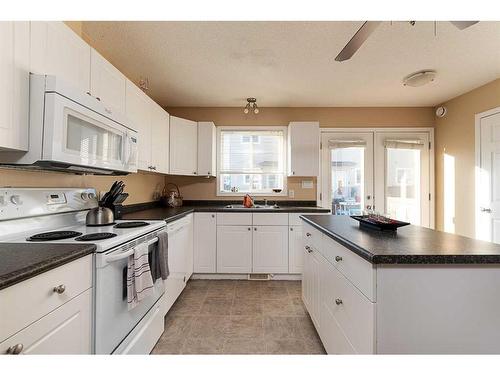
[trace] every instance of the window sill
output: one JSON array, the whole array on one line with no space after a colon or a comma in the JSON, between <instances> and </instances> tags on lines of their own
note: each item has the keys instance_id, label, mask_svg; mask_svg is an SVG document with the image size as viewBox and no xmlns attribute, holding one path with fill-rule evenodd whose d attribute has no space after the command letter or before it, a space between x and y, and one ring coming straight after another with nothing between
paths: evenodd
<instances>
[{"instance_id":1,"label":"window sill","mask_svg":"<svg viewBox=\"0 0 500 375\"><path fill-rule=\"evenodd\" d=\"M243 197L248 194L252 197L265 197L269 198L276 197L285 197L289 196L287 191L283 191L279 193L250 193L252 192L247 193L243 192L233 193L229 193L217 192L216 196L221 197Z\"/></svg>"}]
</instances>

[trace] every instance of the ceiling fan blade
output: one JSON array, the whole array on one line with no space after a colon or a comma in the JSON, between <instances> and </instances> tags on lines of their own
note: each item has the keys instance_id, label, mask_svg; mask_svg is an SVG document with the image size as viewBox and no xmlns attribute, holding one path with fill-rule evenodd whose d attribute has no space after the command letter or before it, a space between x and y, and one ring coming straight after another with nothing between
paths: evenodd
<instances>
[{"instance_id":1,"label":"ceiling fan blade","mask_svg":"<svg viewBox=\"0 0 500 375\"><path fill-rule=\"evenodd\" d=\"M344 61L350 59L354 54L361 46L371 34L378 26L382 21L366 21L360 28L336 57L335 60L338 61Z\"/></svg>"},{"instance_id":2,"label":"ceiling fan blade","mask_svg":"<svg viewBox=\"0 0 500 375\"><path fill-rule=\"evenodd\" d=\"M459 29L462 30L471 26L479 22L480 21L450 21L451 23Z\"/></svg>"}]
</instances>

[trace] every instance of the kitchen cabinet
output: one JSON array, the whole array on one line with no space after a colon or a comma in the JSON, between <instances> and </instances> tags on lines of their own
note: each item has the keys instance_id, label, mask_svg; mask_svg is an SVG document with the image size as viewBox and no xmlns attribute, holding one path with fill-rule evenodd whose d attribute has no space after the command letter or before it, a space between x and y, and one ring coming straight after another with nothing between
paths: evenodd
<instances>
[{"instance_id":1,"label":"kitchen cabinet","mask_svg":"<svg viewBox=\"0 0 500 375\"><path fill-rule=\"evenodd\" d=\"M91 354L92 308L92 255L88 255L9 287L0 291L0 314L2 318L0 322L0 353L7 353L15 348L23 353L44 354Z\"/></svg>"},{"instance_id":2,"label":"kitchen cabinet","mask_svg":"<svg viewBox=\"0 0 500 375\"><path fill-rule=\"evenodd\" d=\"M320 298L321 276L320 272L321 256L317 251L308 245L304 246L304 260L302 282L302 288L303 300L314 324L318 331L320 327Z\"/></svg>"},{"instance_id":3,"label":"kitchen cabinet","mask_svg":"<svg viewBox=\"0 0 500 375\"><path fill-rule=\"evenodd\" d=\"M84 92L90 92L90 79L91 47L67 26L63 22L55 21L32 21L31 26L30 36L31 73L54 75L61 78L70 85Z\"/></svg>"},{"instance_id":4,"label":"kitchen cabinet","mask_svg":"<svg viewBox=\"0 0 500 375\"><path fill-rule=\"evenodd\" d=\"M203 176L216 176L216 130L214 122L198 122L198 137L197 174Z\"/></svg>"},{"instance_id":5,"label":"kitchen cabinet","mask_svg":"<svg viewBox=\"0 0 500 375\"><path fill-rule=\"evenodd\" d=\"M30 22L20 22L4 21L0 23L0 49L2 55L0 59L0 80L2 83L0 90L0 150L11 150L28 151L29 81L30 47Z\"/></svg>"},{"instance_id":6,"label":"kitchen cabinet","mask_svg":"<svg viewBox=\"0 0 500 375\"><path fill-rule=\"evenodd\" d=\"M170 117L168 113L162 107L151 101L151 154L150 161L152 171L166 174L169 173L169 139Z\"/></svg>"},{"instance_id":7,"label":"kitchen cabinet","mask_svg":"<svg viewBox=\"0 0 500 375\"><path fill-rule=\"evenodd\" d=\"M200 213L194 213L194 272L199 273L216 273L216 266L217 227L216 223L217 221L215 213Z\"/></svg>"},{"instance_id":8,"label":"kitchen cabinet","mask_svg":"<svg viewBox=\"0 0 500 375\"><path fill-rule=\"evenodd\" d=\"M177 175L197 175L198 171L197 165L198 133L198 126L197 122L172 116L170 118L170 174Z\"/></svg>"},{"instance_id":9,"label":"kitchen cabinet","mask_svg":"<svg viewBox=\"0 0 500 375\"><path fill-rule=\"evenodd\" d=\"M226 225L221 226L217 226L217 273L252 273L252 227L248 226Z\"/></svg>"},{"instance_id":10,"label":"kitchen cabinet","mask_svg":"<svg viewBox=\"0 0 500 375\"><path fill-rule=\"evenodd\" d=\"M91 48L90 60L91 58L90 79L90 94L102 102L109 113L116 112L123 114L126 114L126 92L127 80L125 76L95 50Z\"/></svg>"},{"instance_id":11,"label":"kitchen cabinet","mask_svg":"<svg viewBox=\"0 0 500 375\"><path fill-rule=\"evenodd\" d=\"M252 253L253 257L253 264L252 271L255 273L288 273L288 226L268 226L253 226L253 237L252 241L253 249Z\"/></svg>"},{"instance_id":12,"label":"kitchen cabinet","mask_svg":"<svg viewBox=\"0 0 500 375\"><path fill-rule=\"evenodd\" d=\"M288 176L319 176L320 133L319 126L319 122L291 122L288 127L288 146L287 150L288 156Z\"/></svg>"},{"instance_id":13,"label":"kitchen cabinet","mask_svg":"<svg viewBox=\"0 0 500 375\"><path fill-rule=\"evenodd\" d=\"M289 273L294 274L298 274L302 273L303 269L303 250L304 248L302 234L302 226L299 225L289 226L288 257L289 255Z\"/></svg>"},{"instance_id":14,"label":"kitchen cabinet","mask_svg":"<svg viewBox=\"0 0 500 375\"><path fill-rule=\"evenodd\" d=\"M151 99L146 94L130 81L127 80L126 85L126 114L131 123L133 128L137 130L139 134L138 147L138 167L142 170L151 171L151 113Z\"/></svg>"}]
</instances>

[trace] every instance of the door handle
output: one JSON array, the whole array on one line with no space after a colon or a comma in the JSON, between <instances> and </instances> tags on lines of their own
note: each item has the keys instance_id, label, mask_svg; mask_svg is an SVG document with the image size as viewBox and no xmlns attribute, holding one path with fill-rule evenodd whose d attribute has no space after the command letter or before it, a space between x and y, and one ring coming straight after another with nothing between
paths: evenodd
<instances>
[{"instance_id":1,"label":"door handle","mask_svg":"<svg viewBox=\"0 0 500 375\"><path fill-rule=\"evenodd\" d=\"M488 213L492 213L492 212L491 208L487 208L481 207L480 210L482 212Z\"/></svg>"}]
</instances>

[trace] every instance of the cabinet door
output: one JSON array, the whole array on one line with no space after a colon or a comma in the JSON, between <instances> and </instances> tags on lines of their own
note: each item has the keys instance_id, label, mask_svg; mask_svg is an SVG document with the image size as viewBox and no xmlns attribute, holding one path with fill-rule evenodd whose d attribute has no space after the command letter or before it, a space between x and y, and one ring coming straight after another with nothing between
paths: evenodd
<instances>
[{"instance_id":1,"label":"cabinet door","mask_svg":"<svg viewBox=\"0 0 500 375\"><path fill-rule=\"evenodd\" d=\"M127 80L124 75L96 51L92 48L91 53L91 71L90 75L91 79L91 94L102 102L109 113L116 112L123 114L125 114L126 96L126 84Z\"/></svg>"},{"instance_id":2,"label":"cabinet door","mask_svg":"<svg viewBox=\"0 0 500 375\"><path fill-rule=\"evenodd\" d=\"M10 347L17 345L22 345L22 354L91 354L91 330L92 332L91 317L92 289L88 289L76 297L19 332L8 339L0 343L0 353L6 353Z\"/></svg>"},{"instance_id":3,"label":"cabinet door","mask_svg":"<svg viewBox=\"0 0 500 375\"><path fill-rule=\"evenodd\" d=\"M310 314L313 321L315 323L316 329L320 329L320 307L321 299L320 301L321 275L321 256L316 250L310 255L311 261L310 265L311 281L310 285L311 301L311 307Z\"/></svg>"},{"instance_id":4,"label":"cabinet door","mask_svg":"<svg viewBox=\"0 0 500 375\"><path fill-rule=\"evenodd\" d=\"M33 21L31 25L31 72L38 74L44 74L55 75L62 78L66 82L76 88L80 89L84 92L90 92L90 53L91 47L67 26L63 22L55 21Z\"/></svg>"},{"instance_id":5,"label":"cabinet door","mask_svg":"<svg viewBox=\"0 0 500 375\"><path fill-rule=\"evenodd\" d=\"M194 213L194 272L201 273L216 273L216 245L217 243L216 238L217 234L216 217L216 213Z\"/></svg>"},{"instance_id":6,"label":"cabinet door","mask_svg":"<svg viewBox=\"0 0 500 375\"><path fill-rule=\"evenodd\" d=\"M151 171L151 105L151 99L130 81L127 80L126 87L126 115L131 122L133 128L137 130L139 134L138 149L138 168L144 170Z\"/></svg>"},{"instance_id":7,"label":"cabinet door","mask_svg":"<svg viewBox=\"0 0 500 375\"><path fill-rule=\"evenodd\" d=\"M217 273L248 273L252 272L252 228L249 226L217 226Z\"/></svg>"},{"instance_id":8,"label":"cabinet door","mask_svg":"<svg viewBox=\"0 0 500 375\"><path fill-rule=\"evenodd\" d=\"M288 176L319 176L319 152L320 148L319 139L319 122L290 122L288 129Z\"/></svg>"},{"instance_id":9,"label":"cabinet door","mask_svg":"<svg viewBox=\"0 0 500 375\"><path fill-rule=\"evenodd\" d=\"M155 103L152 103L151 128L151 164L153 168L153 171L167 174L169 171L169 138L170 116L165 110Z\"/></svg>"},{"instance_id":10,"label":"cabinet door","mask_svg":"<svg viewBox=\"0 0 500 375\"><path fill-rule=\"evenodd\" d=\"M198 163L198 175L209 176L216 176L216 130L214 122L198 122Z\"/></svg>"},{"instance_id":11,"label":"cabinet door","mask_svg":"<svg viewBox=\"0 0 500 375\"><path fill-rule=\"evenodd\" d=\"M302 233L302 226L300 225L289 226L289 248L288 246L289 254L289 273L297 273L299 274L303 272L304 244Z\"/></svg>"},{"instance_id":12,"label":"cabinet door","mask_svg":"<svg viewBox=\"0 0 500 375\"><path fill-rule=\"evenodd\" d=\"M312 276L311 271L311 254L308 252L311 251L304 246L302 247L303 259L303 263L302 286L302 298L304 303L306 307L309 312L311 311L311 280Z\"/></svg>"},{"instance_id":13,"label":"cabinet door","mask_svg":"<svg viewBox=\"0 0 500 375\"><path fill-rule=\"evenodd\" d=\"M0 149L4 149L28 151L28 125L29 103L29 81L30 41L30 26L29 22L6 22L0 22L0 82L2 82L0 90Z\"/></svg>"},{"instance_id":14,"label":"cabinet door","mask_svg":"<svg viewBox=\"0 0 500 375\"><path fill-rule=\"evenodd\" d=\"M180 175L197 175L197 147L198 127L196 122L172 116L170 118L170 173Z\"/></svg>"},{"instance_id":15,"label":"cabinet door","mask_svg":"<svg viewBox=\"0 0 500 375\"><path fill-rule=\"evenodd\" d=\"M253 233L253 272L258 273L288 273L288 226L255 226Z\"/></svg>"}]
</instances>

